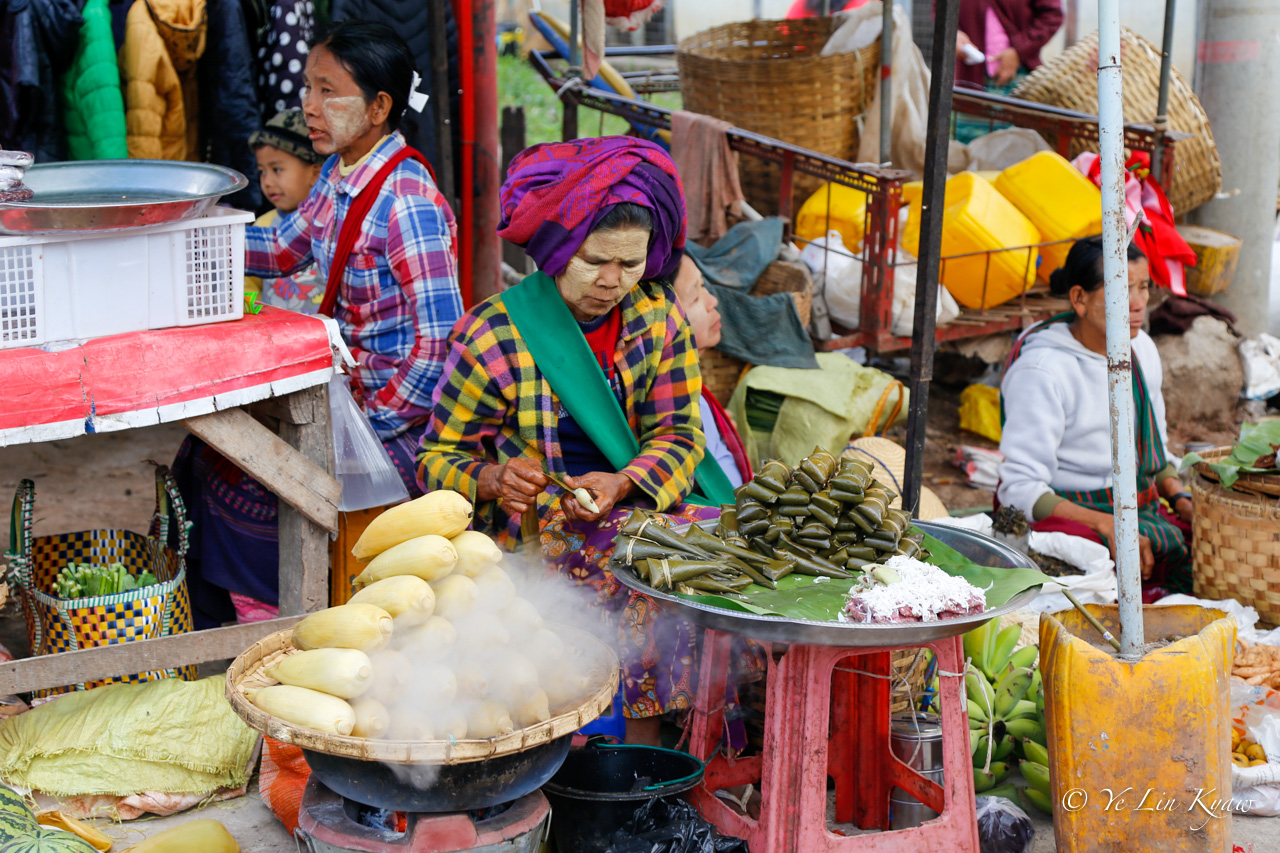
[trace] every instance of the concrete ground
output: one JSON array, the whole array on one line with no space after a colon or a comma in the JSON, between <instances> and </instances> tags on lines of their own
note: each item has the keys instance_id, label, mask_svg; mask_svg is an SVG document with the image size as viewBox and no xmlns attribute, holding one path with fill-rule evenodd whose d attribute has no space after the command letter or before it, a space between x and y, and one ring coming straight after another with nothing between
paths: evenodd
<instances>
[{"instance_id":1,"label":"concrete ground","mask_svg":"<svg viewBox=\"0 0 1280 853\"><path fill-rule=\"evenodd\" d=\"M75 440L0 449L0 506L4 506L20 479L32 478L37 484L36 535L108 526L144 531L154 504L151 461L170 463L185 433L178 426L166 426L83 437ZM293 853L299 848L258 797L255 783L248 796L163 818L142 819L118 825L105 824L102 829L118 841L117 848L123 849L144 838L191 819L214 818L224 823L246 853ZM982 443L981 439L954 431L955 402L936 389L931 401L927 478L948 504L961 506L990 498L956 482L956 474L947 467L955 443ZM1243 853L1272 853L1280 850L1280 820L1236 815L1232 826L1235 848ZM19 608L12 598L0 612L0 642L18 657L27 655L27 642ZM1031 817L1037 831L1029 853L1050 853L1056 849L1051 820L1036 813ZM0 511L0 542L7 546L9 513Z\"/></svg>"}]
</instances>

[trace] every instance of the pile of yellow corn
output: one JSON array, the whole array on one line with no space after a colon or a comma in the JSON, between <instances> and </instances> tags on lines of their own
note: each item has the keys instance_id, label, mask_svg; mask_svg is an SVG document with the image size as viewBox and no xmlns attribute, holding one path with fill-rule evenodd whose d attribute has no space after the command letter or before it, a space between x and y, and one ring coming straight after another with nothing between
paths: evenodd
<instances>
[{"instance_id":1,"label":"pile of yellow corn","mask_svg":"<svg viewBox=\"0 0 1280 853\"><path fill-rule=\"evenodd\" d=\"M248 698L266 712L300 726L334 734L401 740L495 737L542 721L583 701L589 687L588 664L553 631L545 627L537 606L519 595L516 584L501 565L504 553L487 535L466 529L473 517L470 502L453 491L437 491L388 510L374 520L353 548L353 554L368 565L355 581L359 589L347 604L314 613L293 627L292 644L298 651L273 661L264 673L280 683L253 691Z\"/></svg>"}]
</instances>

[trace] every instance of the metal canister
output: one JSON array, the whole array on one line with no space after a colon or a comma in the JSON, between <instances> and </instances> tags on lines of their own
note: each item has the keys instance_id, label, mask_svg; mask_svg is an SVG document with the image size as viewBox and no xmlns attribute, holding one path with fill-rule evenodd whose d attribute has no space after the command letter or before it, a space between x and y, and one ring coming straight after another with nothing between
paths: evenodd
<instances>
[{"instance_id":1,"label":"metal canister","mask_svg":"<svg viewBox=\"0 0 1280 853\"><path fill-rule=\"evenodd\" d=\"M909 713L891 717L890 750L900 760L927 778L941 785L943 781L942 727L938 715L929 713ZM940 815L915 798L895 787L890 792L890 807L891 829L904 829L918 826Z\"/></svg>"}]
</instances>

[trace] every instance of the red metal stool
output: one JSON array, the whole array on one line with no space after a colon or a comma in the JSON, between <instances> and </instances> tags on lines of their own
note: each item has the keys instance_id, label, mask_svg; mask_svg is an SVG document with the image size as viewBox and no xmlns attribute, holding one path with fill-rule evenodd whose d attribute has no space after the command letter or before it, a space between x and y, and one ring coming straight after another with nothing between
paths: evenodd
<instances>
[{"instance_id":1,"label":"red metal stool","mask_svg":"<svg viewBox=\"0 0 1280 853\"><path fill-rule=\"evenodd\" d=\"M904 853L941 850L976 853L979 849L962 678L944 674L963 672L963 654L959 637L925 644L938 656L945 788L922 776L897 759L890 751L890 649L790 645L780 660L768 668L763 755L730 760L718 752L724 727L723 706L733 635L705 630L700 676L690 734L690 752L707 763L703 784L693 792L698 810L723 833L746 839L752 853L818 853L822 851ZM896 786L940 814L937 818L915 828L889 831L889 794ZM759 820L742 815L714 795L717 790L758 783L763 800ZM836 823L852 823L865 830L886 831L844 837L827 829L827 776L836 782Z\"/></svg>"}]
</instances>

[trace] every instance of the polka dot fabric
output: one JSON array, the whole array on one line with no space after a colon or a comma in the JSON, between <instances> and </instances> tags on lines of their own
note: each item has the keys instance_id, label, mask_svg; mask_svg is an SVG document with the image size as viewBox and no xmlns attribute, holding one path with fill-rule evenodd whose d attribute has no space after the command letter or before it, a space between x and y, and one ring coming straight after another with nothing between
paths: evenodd
<instances>
[{"instance_id":1,"label":"polka dot fabric","mask_svg":"<svg viewBox=\"0 0 1280 853\"><path fill-rule=\"evenodd\" d=\"M312 0L274 0L270 9L269 24L265 39L258 51L258 87L262 97L263 113L269 115L300 106L300 93L303 86L303 70L307 54L315 32L315 15Z\"/></svg>"}]
</instances>

